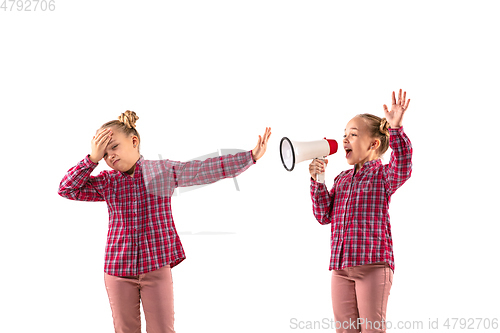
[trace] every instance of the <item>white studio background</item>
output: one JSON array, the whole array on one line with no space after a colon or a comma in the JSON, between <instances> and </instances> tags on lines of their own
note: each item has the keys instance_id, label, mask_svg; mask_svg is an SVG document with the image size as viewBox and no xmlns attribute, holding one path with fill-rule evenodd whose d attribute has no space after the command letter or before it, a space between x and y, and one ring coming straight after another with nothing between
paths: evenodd
<instances>
[{"instance_id":1,"label":"white studio background","mask_svg":"<svg viewBox=\"0 0 500 333\"><path fill-rule=\"evenodd\" d=\"M403 123L414 149L412 177L393 195L390 208L396 266L387 312L388 321L422 321L426 329L430 320L452 318L499 318L498 235L496 156L496 132L499 121L499 49L496 41L500 30L495 1L274 1L55 1L55 11L17 11L15 7L0 10L1 49L0 104L2 115L1 285L4 310L0 315L4 332L35 332L42 328L57 332L113 332L112 318L103 279L103 261L108 219L106 203L74 202L57 196L58 185L66 171L90 153L90 140L98 127L128 109L137 112L142 154L147 159L166 158L183 161L224 148L252 149L267 125L273 127L267 154L238 178L239 193L230 179L173 198L174 219L188 258L173 270L176 332L329 332L333 329L294 329L290 321L318 321L333 317L330 298L329 243L330 227L317 224L311 209L308 162L300 163L293 172L284 171L278 149L282 136L302 141L331 138L341 142L345 125L355 114L369 112L383 117L383 104L390 105L392 91L405 90L411 101ZM330 189L338 172L350 168L342 151L330 157L326 182ZM101 162L94 175L108 166ZM389 331L423 331L409 328ZM385 155L384 163L389 162L390 150Z\"/></svg>"}]
</instances>

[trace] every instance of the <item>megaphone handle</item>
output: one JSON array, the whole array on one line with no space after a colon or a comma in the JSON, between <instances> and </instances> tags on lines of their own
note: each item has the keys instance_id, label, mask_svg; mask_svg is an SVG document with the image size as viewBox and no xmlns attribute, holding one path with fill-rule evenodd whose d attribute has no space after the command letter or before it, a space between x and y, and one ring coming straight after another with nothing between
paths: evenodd
<instances>
[{"instance_id":1,"label":"megaphone handle","mask_svg":"<svg viewBox=\"0 0 500 333\"><path fill-rule=\"evenodd\" d=\"M321 173L317 173L316 176L316 181L320 183L325 183L325 172ZM325 159L325 157L320 157L316 159L324 161Z\"/></svg>"}]
</instances>

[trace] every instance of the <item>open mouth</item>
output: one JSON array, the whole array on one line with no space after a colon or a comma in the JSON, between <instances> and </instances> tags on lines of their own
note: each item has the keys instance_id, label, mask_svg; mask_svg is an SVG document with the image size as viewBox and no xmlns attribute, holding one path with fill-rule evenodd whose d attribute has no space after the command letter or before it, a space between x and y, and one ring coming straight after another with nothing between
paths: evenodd
<instances>
[{"instance_id":1,"label":"open mouth","mask_svg":"<svg viewBox=\"0 0 500 333\"><path fill-rule=\"evenodd\" d=\"M346 158L350 158L349 157L352 151L352 149L345 148L347 149L345 149L346 153Z\"/></svg>"}]
</instances>

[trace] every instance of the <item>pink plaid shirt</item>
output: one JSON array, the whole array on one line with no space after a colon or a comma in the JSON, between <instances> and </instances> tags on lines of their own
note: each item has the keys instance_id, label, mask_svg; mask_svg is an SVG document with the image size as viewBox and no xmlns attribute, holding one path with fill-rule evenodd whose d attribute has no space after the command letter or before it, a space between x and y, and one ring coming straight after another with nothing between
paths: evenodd
<instances>
[{"instance_id":1,"label":"pink plaid shirt","mask_svg":"<svg viewBox=\"0 0 500 333\"><path fill-rule=\"evenodd\" d=\"M389 163L383 165L380 159L373 160L365 163L361 169L354 175L354 168L343 171L335 178L333 188L328 192L326 185L316 182L311 178L310 192L313 205L313 213L320 224L331 224L331 251L330 270L339 270L349 267L383 261L388 263L394 272L394 259L390 220L388 209L392 194L410 178L412 169L412 144L401 126L398 130L389 128L390 138L390 146L392 151Z\"/></svg>"},{"instance_id":2,"label":"pink plaid shirt","mask_svg":"<svg viewBox=\"0 0 500 333\"><path fill-rule=\"evenodd\" d=\"M121 276L131 276L146 273L160 268L166 265L175 266L185 259L185 254L174 224L171 209L171 195L176 187L209 184L221 179L234 177L240 174L254 164L251 151L231 155L209 158L204 161L181 162L168 160L144 160L143 156L137 161L133 177L115 170L104 170L96 176L90 176L97 164L90 160L88 155L66 173L60 184L58 194L72 200L95 201L107 201L109 217L109 225L105 255L104 271L110 275Z\"/></svg>"}]
</instances>

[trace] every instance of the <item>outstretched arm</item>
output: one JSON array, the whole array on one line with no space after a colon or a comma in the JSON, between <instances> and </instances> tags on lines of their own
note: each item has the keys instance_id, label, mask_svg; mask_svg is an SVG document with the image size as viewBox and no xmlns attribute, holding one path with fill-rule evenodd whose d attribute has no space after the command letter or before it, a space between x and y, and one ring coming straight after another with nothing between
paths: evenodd
<instances>
[{"instance_id":1,"label":"outstretched arm","mask_svg":"<svg viewBox=\"0 0 500 333\"><path fill-rule=\"evenodd\" d=\"M257 145L253 150L232 155L227 155L210 158L203 161L195 160L187 162L183 162L168 160L149 162L146 172L146 182L148 186L162 193L172 193L176 187L182 187L207 184L213 183L221 179L236 177L247 169L263 156L267 148L267 143L271 133L270 128L266 128L264 135L259 137Z\"/></svg>"}]
</instances>

